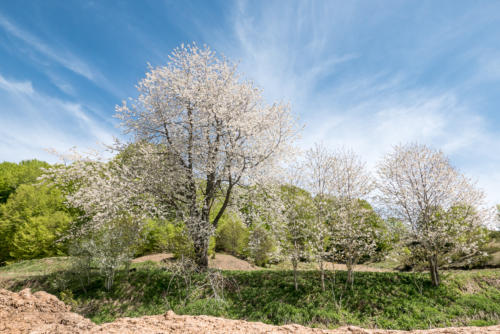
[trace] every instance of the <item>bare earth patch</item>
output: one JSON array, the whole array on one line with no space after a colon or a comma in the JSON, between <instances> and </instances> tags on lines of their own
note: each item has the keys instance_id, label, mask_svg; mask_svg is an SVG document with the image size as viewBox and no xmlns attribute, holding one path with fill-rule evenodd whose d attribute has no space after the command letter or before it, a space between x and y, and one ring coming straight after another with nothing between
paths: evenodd
<instances>
[{"instance_id":1,"label":"bare earth patch","mask_svg":"<svg viewBox=\"0 0 500 334\"><path fill-rule=\"evenodd\" d=\"M255 266L251 263L228 254L217 253L215 258L209 258L209 267L214 269L227 270L259 270L266 269ZM149 261L156 262L169 261L174 259L173 254L169 253L157 253L136 258L131 262L136 263ZM354 267L354 271L373 272L385 272L392 271L394 270L373 267L361 264ZM346 265L337 263L325 262L324 265L326 270L347 270ZM312 269L310 268L302 268L299 265L299 269Z\"/></svg>"},{"instance_id":2,"label":"bare earth patch","mask_svg":"<svg viewBox=\"0 0 500 334\"><path fill-rule=\"evenodd\" d=\"M217 253L214 259L209 257L209 267L214 269L227 270L258 270L259 268L252 264L244 260L239 259L231 255L227 254ZM159 253L143 256L132 260L133 263L137 263L144 262L148 261L159 262L167 260L173 260L173 254L169 253Z\"/></svg>"},{"instance_id":3,"label":"bare earth patch","mask_svg":"<svg viewBox=\"0 0 500 334\"><path fill-rule=\"evenodd\" d=\"M151 316L145 316L138 318L121 318L111 323L107 323L99 326L78 314L70 312L70 308L54 296L44 292L31 293L29 288L16 293L0 288L0 333L24 333L41 334L58 333L62 334L75 333L99 333L148 334L171 333L175 334L188 333L292 333L310 333L355 334L422 333L458 333L462 334L469 333L475 334L484 333L500 333L500 326L448 328L408 331L395 331L371 329L363 329L351 326L332 330L313 329L298 325L273 326L257 322L249 322L241 320L232 320L207 316L189 316L177 315L170 311L163 315Z\"/></svg>"},{"instance_id":4,"label":"bare earth patch","mask_svg":"<svg viewBox=\"0 0 500 334\"><path fill-rule=\"evenodd\" d=\"M355 266L354 267L353 271L368 272L390 272L394 271L394 270L383 268L372 267L367 265L359 264ZM346 272L347 268L345 264L334 263L330 262L326 262L325 265L325 269L328 270L342 270Z\"/></svg>"}]
</instances>

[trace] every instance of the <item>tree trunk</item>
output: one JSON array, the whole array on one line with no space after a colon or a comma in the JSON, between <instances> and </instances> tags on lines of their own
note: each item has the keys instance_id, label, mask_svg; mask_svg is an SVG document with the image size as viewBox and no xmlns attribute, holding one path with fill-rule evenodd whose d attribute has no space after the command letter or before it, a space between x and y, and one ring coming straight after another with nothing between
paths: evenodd
<instances>
[{"instance_id":1,"label":"tree trunk","mask_svg":"<svg viewBox=\"0 0 500 334\"><path fill-rule=\"evenodd\" d=\"M292 260L293 269L294 281L295 290L297 291L298 289L297 272L297 265L298 265L297 261Z\"/></svg>"},{"instance_id":2,"label":"tree trunk","mask_svg":"<svg viewBox=\"0 0 500 334\"><path fill-rule=\"evenodd\" d=\"M321 258L320 263L321 280L322 291L325 291L324 273L324 264L322 259Z\"/></svg>"},{"instance_id":3,"label":"tree trunk","mask_svg":"<svg viewBox=\"0 0 500 334\"><path fill-rule=\"evenodd\" d=\"M208 267L208 240L207 242L203 241L202 243L195 243L194 249L195 253L195 261L199 268L204 271L209 268Z\"/></svg>"},{"instance_id":4,"label":"tree trunk","mask_svg":"<svg viewBox=\"0 0 500 334\"><path fill-rule=\"evenodd\" d=\"M346 261L347 273L347 279L346 284L351 285L351 287L352 287L354 280L353 271L353 267L351 263L347 262Z\"/></svg>"},{"instance_id":5,"label":"tree trunk","mask_svg":"<svg viewBox=\"0 0 500 334\"><path fill-rule=\"evenodd\" d=\"M440 279L438 269L438 265L437 256L433 255L429 257L429 270L431 275L432 285L436 287L440 285Z\"/></svg>"}]
</instances>

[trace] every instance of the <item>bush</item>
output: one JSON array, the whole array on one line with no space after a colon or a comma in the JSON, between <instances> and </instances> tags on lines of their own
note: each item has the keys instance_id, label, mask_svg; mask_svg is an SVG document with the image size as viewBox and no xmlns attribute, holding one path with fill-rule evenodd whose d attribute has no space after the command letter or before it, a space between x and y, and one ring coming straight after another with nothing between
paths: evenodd
<instances>
[{"instance_id":1,"label":"bush","mask_svg":"<svg viewBox=\"0 0 500 334\"><path fill-rule=\"evenodd\" d=\"M5 203L11 194L13 194L18 187L23 184L31 184L35 182L39 176L43 175L43 168L47 168L51 165L45 162L37 160L26 160L19 163L19 164L7 162L0 163L0 204Z\"/></svg>"},{"instance_id":2,"label":"bush","mask_svg":"<svg viewBox=\"0 0 500 334\"><path fill-rule=\"evenodd\" d=\"M18 187L5 204L0 206L0 262L60 255L66 254L66 244L57 242L66 231L73 216L65 206L63 195L57 187L43 185L25 185Z\"/></svg>"},{"instance_id":3,"label":"bush","mask_svg":"<svg viewBox=\"0 0 500 334\"><path fill-rule=\"evenodd\" d=\"M256 265L265 267L264 266L268 265L272 261L274 252L276 248L275 243L271 235L271 233L262 227L258 226L255 226L250 233L249 252L251 257Z\"/></svg>"},{"instance_id":4,"label":"bush","mask_svg":"<svg viewBox=\"0 0 500 334\"><path fill-rule=\"evenodd\" d=\"M142 230L141 235L141 241L137 248L135 255L138 256L161 252L172 252L175 257L190 257L194 256L194 252L193 245L189 238L184 224L180 223L174 223L163 220L148 220Z\"/></svg>"},{"instance_id":5,"label":"bush","mask_svg":"<svg viewBox=\"0 0 500 334\"><path fill-rule=\"evenodd\" d=\"M90 269L96 267L105 278L105 289L110 290L114 282L115 274L118 269L123 266L128 267L133 256L138 243L139 224L127 218L123 218L118 220L110 222L96 231L94 230L76 240L71 247L71 253L75 258L75 267L88 272L80 273L90 276Z\"/></svg>"},{"instance_id":6,"label":"bush","mask_svg":"<svg viewBox=\"0 0 500 334\"><path fill-rule=\"evenodd\" d=\"M10 256L16 259L29 259L47 257L66 254L66 249L65 244L57 241L58 236L62 235L66 230L72 218L68 214L59 211L51 214L41 216L31 217L18 228L12 239L11 244Z\"/></svg>"},{"instance_id":7,"label":"bush","mask_svg":"<svg viewBox=\"0 0 500 334\"><path fill-rule=\"evenodd\" d=\"M248 245L249 233L245 225L236 217L228 216L230 217L223 217L226 219L221 219L218 227L216 231L216 248L217 250L226 252L236 256L241 256L245 255Z\"/></svg>"}]
</instances>

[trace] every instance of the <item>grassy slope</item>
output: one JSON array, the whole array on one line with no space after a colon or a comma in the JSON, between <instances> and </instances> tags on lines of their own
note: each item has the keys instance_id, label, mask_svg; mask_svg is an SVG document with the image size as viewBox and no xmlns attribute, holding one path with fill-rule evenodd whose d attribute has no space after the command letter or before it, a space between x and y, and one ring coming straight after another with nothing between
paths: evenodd
<instances>
[{"instance_id":1,"label":"grassy slope","mask_svg":"<svg viewBox=\"0 0 500 334\"><path fill-rule=\"evenodd\" d=\"M171 279L171 275L156 264L146 262L134 265L136 271L119 273L114 288L108 292L102 288L103 284L101 278L95 277L85 291L76 277L64 271L67 267L66 260L45 259L38 261L28 261L0 268L0 285L16 291L28 286L35 290L45 290L57 295L67 303L71 304L74 310L99 323L109 321L122 316L138 316L148 314L160 314L171 308L178 314L205 314L277 324L298 323L310 326L331 327L346 324L354 324L367 327L407 329L437 327L456 325L485 325L498 323L500 318L500 270L460 271L446 273L445 284L437 289L430 286L428 278L425 274L387 272L356 272L354 290L344 289L345 272L339 270L335 276L330 272L327 278L327 292L321 290L317 271L300 271L300 291L294 291L292 272L287 270L235 271L224 272L225 277L234 283L226 288L224 302L206 298L211 292L209 288L199 289L187 298L183 282Z\"/></svg>"}]
</instances>

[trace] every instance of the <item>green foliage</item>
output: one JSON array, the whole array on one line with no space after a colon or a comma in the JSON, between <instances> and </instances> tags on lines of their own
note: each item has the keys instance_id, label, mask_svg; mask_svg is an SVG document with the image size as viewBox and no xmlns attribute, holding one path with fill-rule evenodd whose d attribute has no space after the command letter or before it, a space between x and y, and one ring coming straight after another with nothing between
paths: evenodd
<instances>
[{"instance_id":1,"label":"green foliage","mask_svg":"<svg viewBox=\"0 0 500 334\"><path fill-rule=\"evenodd\" d=\"M216 238L215 236L211 236L209 239L209 243L208 247L207 254L209 257L215 258L216 252Z\"/></svg>"},{"instance_id":2,"label":"green foliage","mask_svg":"<svg viewBox=\"0 0 500 334\"><path fill-rule=\"evenodd\" d=\"M145 224L142 229L139 243L136 250L136 256L161 252L172 252L175 257L190 257L194 256L194 251L192 242L187 233L185 225L182 223L175 223L163 220L154 220L150 219Z\"/></svg>"},{"instance_id":3,"label":"green foliage","mask_svg":"<svg viewBox=\"0 0 500 334\"><path fill-rule=\"evenodd\" d=\"M216 250L226 252L236 256L244 256L248 248L249 232L245 225L237 216L227 212L220 220L216 232Z\"/></svg>"},{"instance_id":4,"label":"green foliage","mask_svg":"<svg viewBox=\"0 0 500 334\"><path fill-rule=\"evenodd\" d=\"M68 227L71 221L70 215L62 211L57 211L53 213L29 218L28 221L21 224L12 238L12 242L10 256L16 259L25 259L38 258L57 255L63 255L67 253L63 243L57 243L57 237L62 235Z\"/></svg>"},{"instance_id":5,"label":"green foliage","mask_svg":"<svg viewBox=\"0 0 500 334\"><path fill-rule=\"evenodd\" d=\"M170 223L158 220L149 219L145 223L142 229L141 233L142 241L137 250L136 255L139 256L155 253L164 252L171 250L173 238L175 237L175 227Z\"/></svg>"},{"instance_id":6,"label":"green foliage","mask_svg":"<svg viewBox=\"0 0 500 334\"><path fill-rule=\"evenodd\" d=\"M89 276L89 272L91 268L97 268L105 279L104 286L108 290L113 286L116 271L123 266L128 267L132 259L139 240L137 236L140 230L139 223L129 218L122 218L108 223L102 226L97 230L93 230L84 235L81 235L72 245L70 251L75 260L75 267L80 270L79 275L83 274Z\"/></svg>"},{"instance_id":7,"label":"green foliage","mask_svg":"<svg viewBox=\"0 0 500 334\"><path fill-rule=\"evenodd\" d=\"M295 186L289 185L281 187L280 195L285 207L284 210L284 220L283 227L284 233L280 237L280 246L289 253L295 253L301 257L306 258L308 247L312 239L312 220L314 219L313 202L310 193L305 190Z\"/></svg>"},{"instance_id":8,"label":"green foliage","mask_svg":"<svg viewBox=\"0 0 500 334\"><path fill-rule=\"evenodd\" d=\"M271 233L262 226L253 226L250 232L249 253L254 262L257 266L266 267L273 259L273 255L276 249L276 243L271 234Z\"/></svg>"},{"instance_id":9,"label":"green foliage","mask_svg":"<svg viewBox=\"0 0 500 334\"><path fill-rule=\"evenodd\" d=\"M398 223L401 224L400 222L382 219L379 215L368 202L364 200L360 200L362 207L368 210L368 214L366 216L366 221L375 228L375 232L374 237L376 245L375 254L371 258L367 257L364 257L360 259L359 263L363 263L369 260L380 261L390 252L401 238L401 233L397 229Z\"/></svg>"},{"instance_id":10,"label":"green foliage","mask_svg":"<svg viewBox=\"0 0 500 334\"><path fill-rule=\"evenodd\" d=\"M64 199L59 189L53 186L41 185L29 185L25 184L18 187L5 204L0 206L0 262L24 259L28 259L65 254L66 248L65 243L57 242L67 229L72 218L71 214L64 205Z\"/></svg>"},{"instance_id":11,"label":"green foliage","mask_svg":"<svg viewBox=\"0 0 500 334\"><path fill-rule=\"evenodd\" d=\"M43 174L43 168L47 168L51 165L45 162L37 160L28 160L22 161L19 164L7 162L0 163L0 204L5 203L10 195L22 184L31 184L35 182L37 178Z\"/></svg>"}]
</instances>

